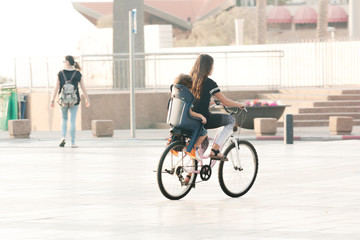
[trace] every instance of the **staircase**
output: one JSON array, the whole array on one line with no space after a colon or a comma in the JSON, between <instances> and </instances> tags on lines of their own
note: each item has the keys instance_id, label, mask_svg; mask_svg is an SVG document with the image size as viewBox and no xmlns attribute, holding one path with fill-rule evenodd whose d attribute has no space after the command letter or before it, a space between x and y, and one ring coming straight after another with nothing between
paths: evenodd
<instances>
[{"instance_id":1,"label":"staircase","mask_svg":"<svg viewBox=\"0 0 360 240\"><path fill-rule=\"evenodd\" d=\"M329 126L329 116L349 116L353 117L353 125L360 125L360 89L342 89L334 88L336 89L314 88L298 88L296 89L283 89L278 91L278 93L260 94L258 98L265 99L275 100L284 105L290 105L286 109L283 116L287 114L293 114L294 127L308 127ZM279 121L279 127L283 127L283 117Z\"/></svg>"}]
</instances>

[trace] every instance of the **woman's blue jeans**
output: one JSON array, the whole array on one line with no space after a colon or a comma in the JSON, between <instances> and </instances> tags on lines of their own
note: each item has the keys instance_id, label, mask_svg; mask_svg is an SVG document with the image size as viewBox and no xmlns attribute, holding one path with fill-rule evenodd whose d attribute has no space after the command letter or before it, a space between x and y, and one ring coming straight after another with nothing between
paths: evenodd
<instances>
[{"instance_id":1,"label":"woman's blue jeans","mask_svg":"<svg viewBox=\"0 0 360 240\"><path fill-rule=\"evenodd\" d=\"M70 107L61 107L62 119L62 137L65 138L66 138L67 129L68 115L69 110L70 112L70 128L71 144L74 145L75 145L75 141L76 123L76 118L79 106L80 105L75 105L75 106L68 108Z\"/></svg>"}]
</instances>

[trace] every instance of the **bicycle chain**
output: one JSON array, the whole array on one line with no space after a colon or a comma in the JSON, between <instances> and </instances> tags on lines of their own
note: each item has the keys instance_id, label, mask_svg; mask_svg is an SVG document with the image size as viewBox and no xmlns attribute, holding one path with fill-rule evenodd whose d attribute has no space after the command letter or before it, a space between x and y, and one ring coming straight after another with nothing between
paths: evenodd
<instances>
[{"instance_id":1,"label":"bicycle chain","mask_svg":"<svg viewBox=\"0 0 360 240\"><path fill-rule=\"evenodd\" d=\"M200 171L200 178L204 181L206 181L210 179L212 171L211 167L209 165L206 165L202 166L202 167Z\"/></svg>"}]
</instances>

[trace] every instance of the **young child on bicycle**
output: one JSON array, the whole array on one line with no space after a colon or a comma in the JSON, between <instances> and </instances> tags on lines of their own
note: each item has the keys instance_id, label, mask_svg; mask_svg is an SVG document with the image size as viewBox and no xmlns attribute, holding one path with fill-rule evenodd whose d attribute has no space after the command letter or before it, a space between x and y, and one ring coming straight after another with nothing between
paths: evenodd
<instances>
[{"instance_id":1,"label":"young child on bicycle","mask_svg":"<svg viewBox=\"0 0 360 240\"><path fill-rule=\"evenodd\" d=\"M200 156L198 151L197 150L197 149L207 136L207 130L206 130L203 125L201 131L200 129L200 134L194 146L194 147L190 153L188 151L187 153L190 157L195 159L200 160ZM180 84L186 87L191 91L192 87L192 83L193 81L191 76L184 74L179 74L174 81L174 84ZM200 118L203 124L206 124L207 120L206 119L202 114L195 112L191 109L190 110L191 117L192 116L196 118Z\"/></svg>"}]
</instances>

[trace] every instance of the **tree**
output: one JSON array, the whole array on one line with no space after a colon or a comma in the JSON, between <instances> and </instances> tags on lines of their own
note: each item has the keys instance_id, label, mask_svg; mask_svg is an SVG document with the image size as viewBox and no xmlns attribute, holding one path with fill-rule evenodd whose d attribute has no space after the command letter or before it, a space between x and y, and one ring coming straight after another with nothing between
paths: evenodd
<instances>
[{"instance_id":1,"label":"tree","mask_svg":"<svg viewBox=\"0 0 360 240\"><path fill-rule=\"evenodd\" d=\"M265 0L257 0L256 3L256 29L255 40L256 44L265 44L266 42L267 23L266 20L266 7L267 1Z\"/></svg>"},{"instance_id":2,"label":"tree","mask_svg":"<svg viewBox=\"0 0 360 240\"><path fill-rule=\"evenodd\" d=\"M319 11L317 23L317 39L321 41L322 40L326 39L328 35L327 31L328 25L328 0L320 0L319 3Z\"/></svg>"}]
</instances>

